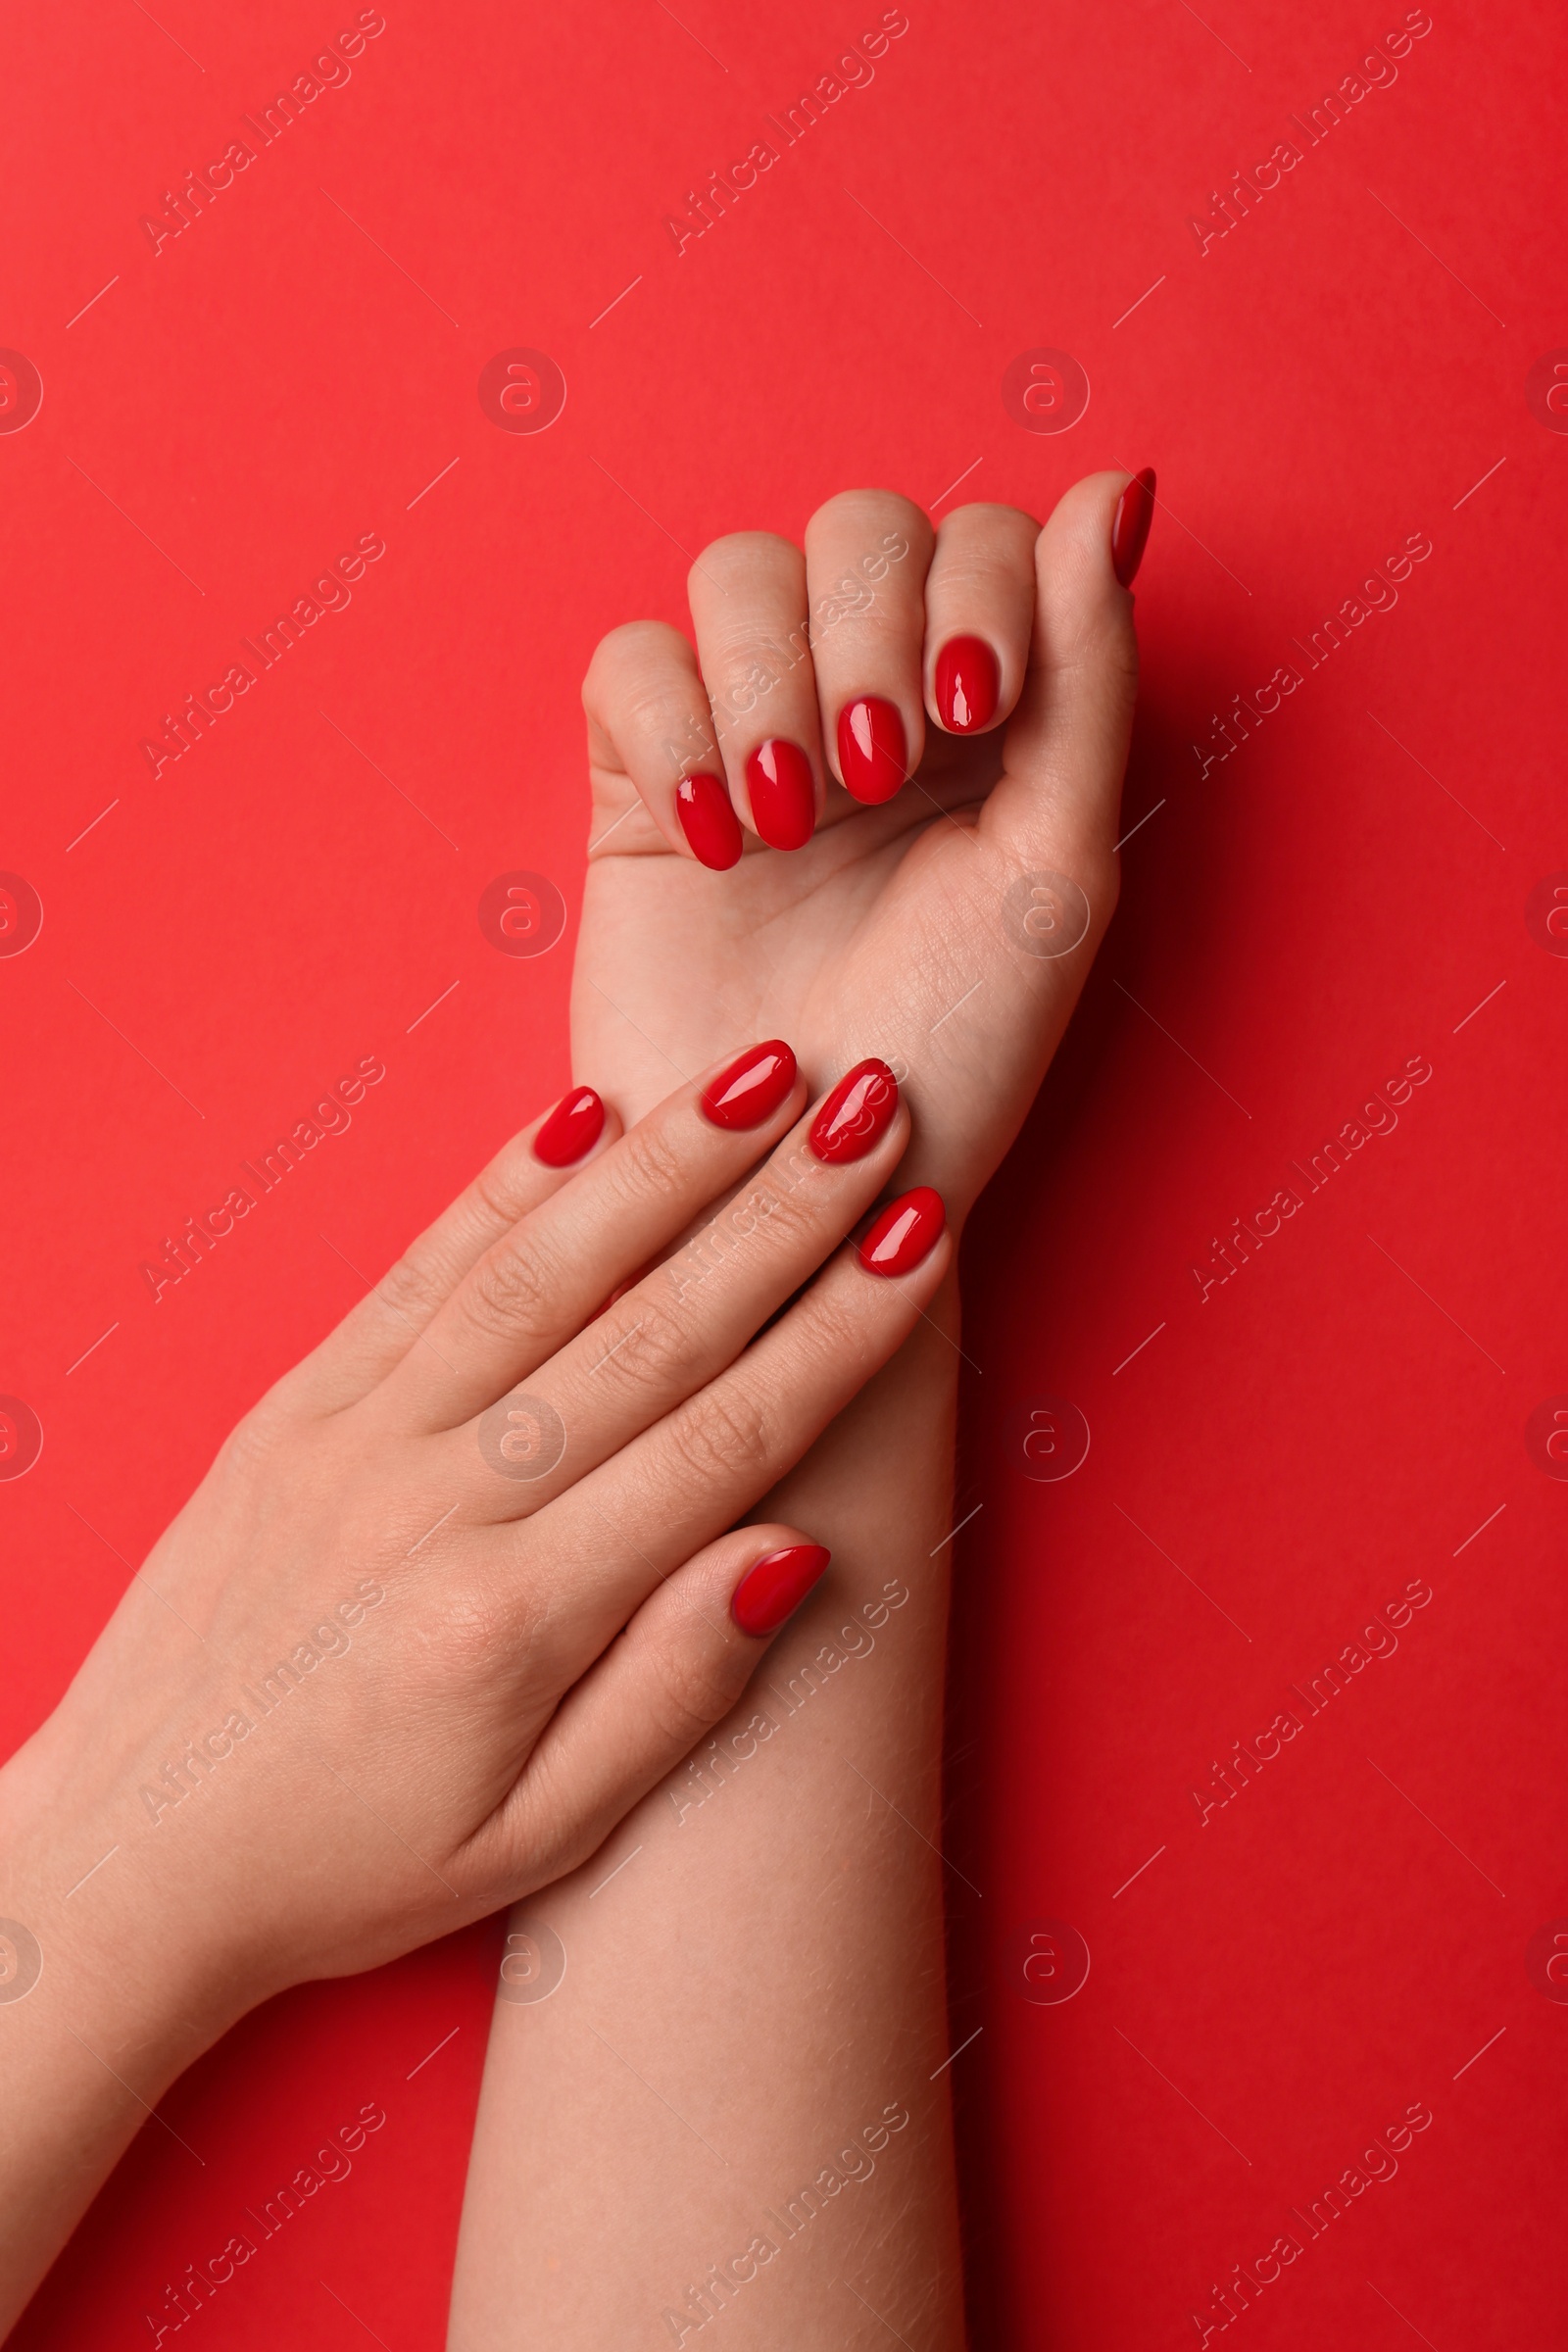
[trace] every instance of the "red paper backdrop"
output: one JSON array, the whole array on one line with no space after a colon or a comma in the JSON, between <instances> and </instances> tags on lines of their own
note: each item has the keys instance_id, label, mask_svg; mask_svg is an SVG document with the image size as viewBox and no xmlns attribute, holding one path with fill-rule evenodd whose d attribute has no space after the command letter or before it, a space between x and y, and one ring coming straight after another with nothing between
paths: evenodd
<instances>
[{"instance_id":1,"label":"red paper backdrop","mask_svg":"<svg viewBox=\"0 0 1568 2352\"><path fill-rule=\"evenodd\" d=\"M40 896L42 932L0 967L8 1135L2 1388L39 1416L43 1455L3 1493L7 1745L46 1713L125 1580L235 1417L568 1071L564 1005L572 931L537 960L497 954L475 916L483 886L518 866L551 876L575 914L586 819L576 681L602 629L641 612L681 617L687 553L743 524L798 532L823 495L860 481L1048 507L1081 470L1155 462L1163 500L1138 593L1147 684L1128 792L1124 905L1066 1054L970 1238L964 1458L953 1762L954 2043L985 2027L956 2065L980 2341L1104 2352L1195 2341L1213 2287L1292 2231L1303 2247L1233 2323L1267 2347L1542 2342L1560 2308L1566 2009L1529 1944L1566 1913L1559 1468L1526 1422L1567 1384L1561 1215L1568 969L1534 886L1568 865L1560 742L1563 502L1559 11L1444 8L1395 64L1362 66L1400 7L1124 0L1101 10L910 0L906 30L789 146L770 125L883 16L830 0L753 11L726 0L535 11L389 0L383 30L267 145L246 126L358 13L285 0L237 21L214 0L115 0L95 12L8 12L3 345L28 363L0 379L8 616L2 864ZM20 2333L28 2350L146 2342L142 2313L362 2101L388 2114L346 2180L202 2313L209 2345L438 2345L496 1954L478 1931L368 1980L301 1992L248 2023L166 2102L205 2169L149 2126ZM388 1076L290 1185L155 1307L137 1266L356 1059L376 1054ZM156 778L139 746L366 533L386 551L307 638ZM483 368L517 348L549 355L568 396L546 432L504 431L475 392ZM1004 402L1008 366L1042 347L1072 355L1092 389L1077 422ZM1318 2236L1293 2219L1415 2104L1433 2121ZM1414 1580L1432 1596L1316 1715L1296 1695ZM664 218L762 138L781 158L680 251ZM158 250L140 220L241 137L257 159ZM1414 1057L1432 1073L1310 1192L1309 1157ZM1055 1483L1020 1432L1052 1396L1087 1416L1089 1457ZM1302 1204L1203 1297L1191 1267L1287 1187ZM1287 1709L1302 1727L1204 1818L1191 1791ZM1414 538L1432 551L1387 591L1361 584ZM1301 679L1271 710L1251 699L1286 664ZM1358 598L1332 652L1312 632Z\"/></svg>"}]
</instances>

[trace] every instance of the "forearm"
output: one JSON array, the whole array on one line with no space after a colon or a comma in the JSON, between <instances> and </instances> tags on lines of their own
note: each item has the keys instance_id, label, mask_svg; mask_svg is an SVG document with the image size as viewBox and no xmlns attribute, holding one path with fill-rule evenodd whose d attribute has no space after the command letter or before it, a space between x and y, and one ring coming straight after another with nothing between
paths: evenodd
<instances>
[{"instance_id":1,"label":"forearm","mask_svg":"<svg viewBox=\"0 0 1568 2352\"><path fill-rule=\"evenodd\" d=\"M104 1816L44 1801L46 1773L35 1742L0 1774L0 2336L6 2335L106 2177L174 2079L222 2030L194 1972L190 1930L144 1896L140 1859L114 1847L117 1827Z\"/></svg>"},{"instance_id":2,"label":"forearm","mask_svg":"<svg viewBox=\"0 0 1568 2352\"><path fill-rule=\"evenodd\" d=\"M573 2349L693 2341L705 2316L723 2310L729 2346L871 2347L897 2332L938 2352L962 2342L948 2091L940 1817L940 1753L956 1381L956 1291L951 1280L927 1322L768 1503L834 1549L825 1585L783 1635L742 1705L686 1768L645 1802L587 1869L525 1907L561 1937L566 1973L548 2001L498 2001L454 2288L456 2352L484 2352L541 2334Z\"/></svg>"}]
</instances>

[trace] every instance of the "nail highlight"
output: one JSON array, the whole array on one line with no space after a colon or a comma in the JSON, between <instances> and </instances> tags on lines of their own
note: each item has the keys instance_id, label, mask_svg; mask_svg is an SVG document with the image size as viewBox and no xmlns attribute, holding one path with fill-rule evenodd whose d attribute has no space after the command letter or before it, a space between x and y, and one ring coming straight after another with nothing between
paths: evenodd
<instances>
[{"instance_id":1,"label":"nail highlight","mask_svg":"<svg viewBox=\"0 0 1568 2352\"><path fill-rule=\"evenodd\" d=\"M775 850L792 851L803 847L811 839L815 820L815 787L810 762L803 748L785 739L768 739L752 752L745 765L754 825L760 838Z\"/></svg>"},{"instance_id":2,"label":"nail highlight","mask_svg":"<svg viewBox=\"0 0 1568 2352\"><path fill-rule=\"evenodd\" d=\"M1130 587L1139 567L1146 547L1153 513L1156 475L1153 468L1146 467L1135 474L1125 487L1117 504L1111 530L1111 558L1116 579L1125 588Z\"/></svg>"},{"instance_id":3,"label":"nail highlight","mask_svg":"<svg viewBox=\"0 0 1568 2352\"><path fill-rule=\"evenodd\" d=\"M780 1106L795 1085L797 1064L792 1049L783 1040L770 1040L748 1050L711 1080L700 1098L700 1108L710 1123L728 1131L745 1130L760 1125Z\"/></svg>"},{"instance_id":4,"label":"nail highlight","mask_svg":"<svg viewBox=\"0 0 1568 2352\"><path fill-rule=\"evenodd\" d=\"M817 1544L787 1546L759 1560L741 1580L732 1596L731 1613L741 1631L755 1638L770 1635L794 1612L820 1579L831 1559L830 1549Z\"/></svg>"},{"instance_id":5,"label":"nail highlight","mask_svg":"<svg viewBox=\"0 0 1568 2352\"><path fill-rule=\"evenodd\" d=\"M896 706L882 698L862 697L844 707L837 723L837 744L840 772L847 790L861 803L875 806L892 798L908 777L906 740L902 716Z\"/></svg>"},{"instance_id":6,"label":"nail highlight","mask_svg":"<svg viewBox=\"0 0 1568 2352\"><path fill-rule=\"evenodd\" d=\"M1000 696L1000 666L994 651L986 641L973 635L956 637L944 646L937 659L934 683L936 705L944 726L956 733L972 733L987 727L996 713Z\"/></svg>"},{"instance_id":7,"label":"nail highlight","mask_svg":"<svg viewBox=\"0 0 1568 2352\"><path fill-rule=\"evenodd\" d=\"M605 1104L594 1089L585 1087L572 1090L556 1105L533 1139L532 1149L536 1159L553 1169L568 1166L584 1157L600 1138L605 1122Z\"/></svg>"},{"instance_id":8,"label":"nail highlight","mask_svg":"<svg viewBox=\"0 0 1568 2352\"><path fill-rule=\"evenodd\" d=\"M871 1150L898 1110L899 1087L893 1072L881 1059L868 1058L856 1065L842 1078L827 1097L809 1130L808 1141L813 1154L824 1163L841 1164L861 1158Z\"/></svg>"},{"instance_id":9,"label":"nail highlight","mask_svg":"<svg viewBox=\"0 0 1568 2352\"><path fill-rule=\"evenodd\" d=\"M737 863L742 854L743 836L725 786L720 779L703 772L683 777L676 788L676 810L688 843L699 861L711 870L727 870Z\"/></svg>"},{"instance_id":10,"label":"nail highlight","mask_svg":"<svg viewBox=\"0 0 1568 2352\"><path fill-rule=\"evenodd\" d=\"M945 1205L940 1195L930 1187L915 1187L888 1205L876 1219L858 1247L859 1262L868 1273L890 1277L905 1274L922 1261L939 1239L945 1227Z\"/></svg>"}]
</instances>

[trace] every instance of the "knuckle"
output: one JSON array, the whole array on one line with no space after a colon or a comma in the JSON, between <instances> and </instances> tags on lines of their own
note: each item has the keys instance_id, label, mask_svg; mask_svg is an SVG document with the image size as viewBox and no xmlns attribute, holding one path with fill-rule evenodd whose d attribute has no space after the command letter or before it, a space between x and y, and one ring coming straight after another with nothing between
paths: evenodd
<instances>
[{"instance_id":1,"label":"knuckle","mask_svg":"<svg viewBox=\"0 0 1568 2352\"><path fill-rule=\"evenodd\" d=\"M691 1258L706 1279L707 1272L722 1272L738 1254L745 1265L761 1271L772 1265L795 1270L795 1281L803 1279L820 1253L833 1213L832 1202L810 1188L810 1177L824 1172L818 1162L808 1161L804 1182L794 1187L767 1182L736 1197L692 1244Z\"/></svg>"},{"instance_id":2,"label":"knuckle","mask_svg":"<svg viewBox=\"0 0 1568 2352\"><path fill-rule=\"evenodd\" d=\"M987 568L1000 558L1020 554L1030 557L1042 525L1024 510L999 503L973 502L952 511L938 527L937 539L944 567L969 560Z\"/></svg>"},{"instance_id":3,"label":"knuckle","mask_svg":"<svg viewBox=\"0 0 1568 2352\"><path fill-rule=\"evenodd\" d=\"M370 1294L398 1324L421 1329L433 1316L445 1296L433 1255L418 1244L393 1265Z\"/></svg>"},{"instance_id":4,"label":"knuckle","mask_svg":"<svg viewBox=\"0 0 1568 2352\"><path fill-rule=\"evenodd\" d=\"M626 1133L603 1164L623 1200L643 1207L650 1199L672 1204L685 1195L688 1180L681 1154L662 1121L657 1117L644 1121Z\"/></svg>"},{"instance_id":5,"label":"knuckle","mask_svg":"<svg viewBox=\"0 0 1568 2352\"><path fill-rule=\"evenodd\" d=\"M854 539L865 535L899 528L915 543L929 545L933 531L924 511L900 493L873 488L841 491L818 508L807 525L807 547L809 554L815 541Z\"/></svg>"},{"instance_id":6,"label":"knuckle","mask_svg":"<svg viewBox=\"0 0 1568 2352\"><path fill-rule=\"evenodd\" d=\"M466 1306L471 1323L488 1338L510 1338L549 1326L552 1302L559 1289L559 1274L537 1238L524 1242L511 1237L491 1250L473 1270L466 1287Z\"/></svg>"},{"instance_id":7,"label":"knuckle","mask_svg":"<svg viewBox=\"0 0 1568 2352\"><path fill-rule=\"evenodd\" d=\"M289 1427L284 1410L272 1402L277 1393L272 1391L245 1415L224 1438L216 1457L215 1468L223 1481L248 1489L252 1482L272 1468L278 1448L286 1442Z\"/></svg>"},{"instance_id":8,"label":"knuckle","mask_svg":"<svg viewBox=\"0 0 1568 2352\"><path fill-rule=\"evenodd\" d=\"M621 1390L665 1389L682 1373L691 1353L691 1337L676 1316L658 1310L644 1293L628 1303L635 1308L633 1319L627 1321L624 1315L601 1325L594 1334L597 1359L592 1369L597 1377L607 1374ZM616 1323L625 1324L617 1333Z\"/></svg>"},{"instance_id":9,"label":"knuckle","mask_svg":"<svg viewBox=\"0 0 1568 2352\"><path fill-rule=\"evenodd\" d=\"M625 622L608 632L597 644L584 679L583 698L590 709L617 703L622 693L668 664L672 655L689 664L691 652L680 632L667 623L649 619Z\"/></svg>"},{"instance_id":10,"label":"knuckle","mask_svg":"<svg viewBox=\"0 0 1568 2352\"><path fill-rule=\"evenodd\" d=\"M506 1598L498 1585L473 1579L442 1583L439 1613L440 1652L444 1669L456 1687L470 1694L493 1681L498 1659L514 1657L517 1650L519 1610L515 1601Z\"/></svg>"},{"instance_id":11,"label":"knuckle","mask_svg":"<svg viewBox=\"0 0 1568 2352\"><path fill-rule=\"evenodd\" d=\"M683 1618L661 1642L650 1665L650 1713L664 1743L685 1750L725 1713L734 1696L734 1677L726 1653L692 1642L692 1625Z\"/></svg>"},{"instance_id":12,"label":"knuckle","mask_svg":"<svg viewBox=\"0 0 1568 2352\"><path fill-rule=\"evenodd\" d=\"M629 696L618 721L617 736L630 753L647 755L673 749L678 760L701 755L710 741L707 694L693 679L662 677L643 681L638 691Z\"/></svg>"},{"instance_id":13,"label":"knuckle","mask_svg":"<svg viewBox=\"0 0 1568 2352\"><path fill-rule=\"evenodd\" d=\"M479 1227L512 1227L527 1209L529 1193L537 1189L539 1165L525 1146L515 1142L500 1153L474 1179L470 1190Z\"/></svg>"},{"instance_id":14,"label":"knuckle","mask_svg":"<svg viewBox=\"0 0 1568 2352\"><path fill-rule=\"evenodd\" d=\"M799 576L804 566L800 549L781 535L763 531L744 531L723 535L709 544L688 574L689 592L694 602L710 588L726 594L728 586L756 587L786 573Z\"/></svg>"},{"instance_id":15,"label":"knuckle","mask_svg":"<svg viewBox=\"0 0 1568 2352\"><path fill-rule=\"evenodd\" d=\"M847 1286L827 1276L812 1286L793 1311L797 1342L803 1356L811 1364L829 1363L838 1366L858 1366L870 1354L870 1336L863 1314L857 1312ZM871 1296L878 1300L891 1286L881 1286Z\"/></svg>"},{"instance_id":16,"label":"knuckle","mask_svg":"<svg viewBox=\"0 0 1568 2352\"><path fill-rule=\"evenodd\" d=\"M728 1482L763 1465L767 1455L768 1418L759 1397L735 1380L718 1381L680 1407L669 1419L669 1439L680 1464L693 1480L703 1484Z\"/></svg>"}]
</instances>

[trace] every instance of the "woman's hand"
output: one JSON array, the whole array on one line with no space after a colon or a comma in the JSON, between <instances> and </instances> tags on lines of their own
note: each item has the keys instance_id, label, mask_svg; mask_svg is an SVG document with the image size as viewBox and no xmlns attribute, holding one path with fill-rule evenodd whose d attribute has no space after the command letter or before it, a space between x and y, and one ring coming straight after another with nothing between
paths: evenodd
<instances>
[{"instance_id":1,"label":"woman's hand","mask_svg":"<svg viewBox=\"0 0 1568 2352\"><path fill-rule=\"evenodd\" d=\"M0 1775L0 2098L10 2119L0 2164L0 2332L123 2142L172 2077L245 2009L291 1983L367 1968L504 1905L573 1866L739 1697L770 1636L827 1562L802 1532L777 1523L729 1532L905 1338L941 1281L951 1250L934 1195L920 1195L858 1246L836 1247L885 1187L907 1142L909 1116L878 1064L804 1121L805 1089L788 1047L772 1043L675 1094L625 1135L587 1090L507 1149L339 1329L237 1428L202 1487L149 1557L55 1715ZM574 1174L547 1161L593 1152Z\"/></svg>"},{"instance_id":2,"label":"woman's hand","mask_svg":"<svg viewBox=\"0 0 1568 2352\"><path fill-rule=\"evenodd\" d=\"M884 491L846 492L815 513L802 550L770 534L745 533L713 542L691 568L689 594L697 648L662 622L628 623L599 645L584 688L594 798L589 870L572 1000L576 1065L607 1073L624 1104L648 1104L680 1073L771 1026L788 1033L816 1084L874 1049L898 1066L919 1122L909 1174L937 1186L959 1220L1017 1131L1073 1006L1117 897L1116 823L1138 669L1129 582L1152 513L1152 476L1099 474L1069 490L1043 530L1017 509L971 505L933 526L910 501Z\"/></svg>"}]
</instances>

